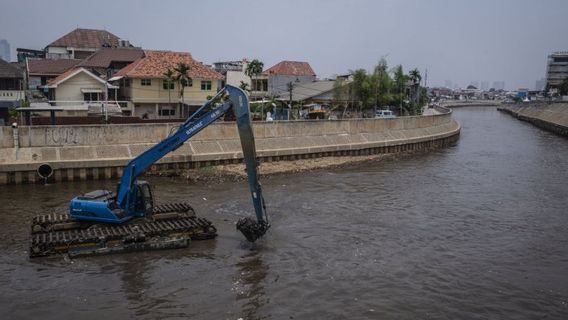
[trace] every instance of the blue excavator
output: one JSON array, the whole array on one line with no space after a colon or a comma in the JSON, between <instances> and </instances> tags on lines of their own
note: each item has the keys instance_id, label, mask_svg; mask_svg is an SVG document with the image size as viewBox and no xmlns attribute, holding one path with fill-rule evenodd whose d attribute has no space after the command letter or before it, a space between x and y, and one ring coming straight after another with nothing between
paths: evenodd
<instances>
[{"instance_id":1,"label":"blue excavator","mask_svg":"<svg viewBox=\"0 0 568 320\"><path fill-rule=\"evenodd\" d=\"M220 118L232 112L235 116L241 143L251 196L257 220L246 217L237 221L237 228L251 243L264 235L269 228L265 205L258 177L256 152L248 98L244 91L236 87L227 85L189 117L174 133L133 159L124 167L121 179L116 193L108 190L96 190L73 198L70 202L68 214L49 214L35 217L32 222L32 236L30 250L30 257L45 256L56 253L90 253L94 254L151 249L185 247L190 239L208 239L216 236L216 230L208 220L198 217L188 203L175 203L155 205L152 190L148 182L138 179L144 172L163 157L179 148L189 139Z\"/></svg>"}]
</instances>

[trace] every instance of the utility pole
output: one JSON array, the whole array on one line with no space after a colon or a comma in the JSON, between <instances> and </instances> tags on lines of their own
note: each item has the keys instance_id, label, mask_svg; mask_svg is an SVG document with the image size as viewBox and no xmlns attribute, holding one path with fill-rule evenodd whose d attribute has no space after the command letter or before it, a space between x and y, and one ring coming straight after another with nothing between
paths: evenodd
<instances>
[{"instance_id":1,"label":"utility pole","mask_svg":"<svg viewBox=\"0 0 568 320\"><path fill-rule=\"evenodd\" d=\"M400 115L398 116L402 116L403 115L402 110L402 105L403 99L404 93L403 95L404 88L404 84L403 82L405 81L401 81L400 90L400 104L399 106L400 110Z\"/></svg>"},{"instance_id":2,"label":"utility pole","mask_svg":"<svg viewBox=\"0 0 568 320\"><path fill-rule=\"evenodd\" d=\"M108 83L105 79L105 93L104 91L105 98L103 104L103 108L104 114L105 124L108 124L108 114L107 110L108 94Z\"/></svg>"},{"instance_id":3,"label":"utility pole","mask_svg":"<svg viewBox=\"0 0 568 320\"><path fill-rule=\"evenodd\" d=\"M290 112L292 111L292 107L293 91L293 82L289 82L288 84L289 98L289 106ZM290 114L288 116L290 119ZM288 120L290 120L289 118Z\"/></svg>"}]
</instances>

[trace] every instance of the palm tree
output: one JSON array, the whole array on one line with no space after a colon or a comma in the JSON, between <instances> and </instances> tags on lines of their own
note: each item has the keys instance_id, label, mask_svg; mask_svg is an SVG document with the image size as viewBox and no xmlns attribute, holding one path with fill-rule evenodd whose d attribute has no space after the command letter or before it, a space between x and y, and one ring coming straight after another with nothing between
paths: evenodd
<instances>
[{"instance_id":1,"label":"palm tree","mask_svg":"<svg viewBox=\"0 0 568 320\"><path fill-rule=\"evenodd\" d=\"M412 82L413 82L414 86L414 102L417 103L419 98L418 97L419 91L419 87L421 80L421 76L419 70L416 68L409 72L409 77Z\"/></svg>"},{"instance_id":2,"label":"palm tree","mask_svg":"<svg viewBox=\"0 0 568 320\"><path fill-rule=\"evenodd\" d=\"M421 76L419 70L415 68L409 72L409 76L412 81L415 85L419 84L421 81Z\"/></svg>"},{"instance_id":3,"label":"palm tree","mask_svg":"<svg viewBox=\"0 0 568 320\"><path fill-rule=\"evenodd\" d=\"M256 59L253 59L248 65L244 73L252 79L262 73L264 65L260 60ZM252 85L252 91L258 90L258 83L255 89L255 85Z\"/></svg>"},{"instance_id":4,"label":"palm tree","mask_svg":"<svg viewBox=\"0 0 568 320\"><path fill-rule=\"evenodd\" d=\"M171 89L170 91L171 85L175 79L174 75L175 75L173 70L168 67L168 68L163 74L166 80L168 92L168 97L170 108L171 106Z\"/></svg>"},{"instance_id":5,"label":"palm tree","mask_svg":"<svg viewBox=\"0 0 568 320\"><path fill-rule=\"evenodd\" d=\"M176 77L175 77L180 87L180 96L182 100L182 105L185 105L184 100L184 91L185 87L191 85L192 81L192 80L189 76L190 66L185 63L181 62L174 68L175 74L176 72Z\"/></svg>"}]
</instances>

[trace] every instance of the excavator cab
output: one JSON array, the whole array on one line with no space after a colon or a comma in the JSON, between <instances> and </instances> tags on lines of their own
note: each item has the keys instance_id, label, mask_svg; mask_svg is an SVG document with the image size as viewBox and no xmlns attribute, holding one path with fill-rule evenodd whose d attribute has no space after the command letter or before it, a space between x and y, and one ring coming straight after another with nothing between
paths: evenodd
<instances>
[{"instance_id":1,"label":"excavator cab","mask_svg":"<svg viewBox=\"0 0 568 320\"><path fill-rule=\"evenodd\" d=\"M149 183L146 181L140 180L136 180L134 188L134 194L135 198L134 205L135 206L134 211L137 216L145 216L149 217L152 214L154 205L153 195Z\"/></svg>"}]
</instances>

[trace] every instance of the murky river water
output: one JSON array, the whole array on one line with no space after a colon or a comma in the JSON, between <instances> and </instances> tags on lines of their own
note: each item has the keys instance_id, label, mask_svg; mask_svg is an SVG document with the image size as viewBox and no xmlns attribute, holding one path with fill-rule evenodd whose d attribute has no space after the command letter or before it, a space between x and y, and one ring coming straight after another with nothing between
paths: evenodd
<instances>
[{"instance_id":1,"label":"murky river water","mask_svg":"<svg viewBox=\"0 0 568 320\"><path fill-rule=\"evenodd\" d=\"M455 147L392 161L371 163L351 168L281 176L263 180L273 226L268 235L253 250L234 229L234 221L252 210L245 183L197 185L170 178L151 179L158 199L162 201L190 200L200 214L212 220L219 228L219 238L209 241L193 242L190 249L86 258L71 261L63 259L31 260L27 259L28 224L32 215L64 206L73 195L105 186L111 188L115 182L86 182L0 187L0 319L150 319L173 318L212 319L511 319L568 319L568 140L540 130L490 108L456 109L455 116L463 126L461 139Z\"/></svg>"}]
</instances>

